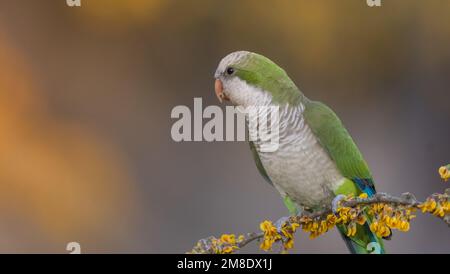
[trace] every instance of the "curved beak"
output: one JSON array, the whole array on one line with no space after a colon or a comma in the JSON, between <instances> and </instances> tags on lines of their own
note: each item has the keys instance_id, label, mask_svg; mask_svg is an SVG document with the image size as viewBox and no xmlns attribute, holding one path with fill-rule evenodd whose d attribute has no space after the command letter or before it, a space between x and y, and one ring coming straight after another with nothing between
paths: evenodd
<instances>
[{"instance_id":1,"label":"curved beak","mask_svg":"<svg viewBox=\"0 0 450 274\"><path fill-rule=\"evenodd\" d=\"M224 99L225 100L229 101L229 99L225 94L223 91L223 85L220 79L216 79L215 82L215 93L217 97L221 104L222 103Z\"/></svg>"}]
</instances>

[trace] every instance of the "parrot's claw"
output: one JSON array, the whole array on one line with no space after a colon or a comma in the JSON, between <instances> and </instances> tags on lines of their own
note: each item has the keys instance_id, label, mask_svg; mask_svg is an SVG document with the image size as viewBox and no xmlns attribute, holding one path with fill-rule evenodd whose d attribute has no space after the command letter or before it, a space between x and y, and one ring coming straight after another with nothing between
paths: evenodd
<instances>
[{"instance_id":1,"label":"parrot's claw","mask_svg":"<svg viewBox=\"0 0 450 274\"><path fill-rule=\"evenodd\" d=\"M332 210L335 215L337 214L337 210L339 206L339 202L344 199L346 198L346 196L341 194L341 195L336 196L333 200L332 203Z\"/></svg>"},{"instance_id":2,"label":"parrot's claw","mask_svg":"<svg viewBox=\"0 0 450 274\"><path fill-rule=\"evenodd\" d=\"M290 217L282 217L276 221L274 225L275 225L276 228L278 233L281 233L282 232L282 228L284 224L288 221Z\"/></svg>"}]
</instances>

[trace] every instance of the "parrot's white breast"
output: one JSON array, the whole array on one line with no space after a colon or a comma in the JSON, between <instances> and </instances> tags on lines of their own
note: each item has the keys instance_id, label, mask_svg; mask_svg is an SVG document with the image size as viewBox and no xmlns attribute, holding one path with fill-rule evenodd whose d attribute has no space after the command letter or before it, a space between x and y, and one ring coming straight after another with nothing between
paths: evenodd
<instances>
[{"instance_id":1,"label":"parrot's white breast","mask_svg":"<svg viewBox=\"0 0 450 274\"><path fill-rule=\"evenodd\" d=\"M342 184L344 178L338 170L336 165L325 150L320 144L303 117L304 105L294 106L285 105L280 107L279 112L280 117L279 138L279 146L275 152L265 152L260 149L264 143L260 141L254 142L262 164L272 182L282 196L286 195L297 204L306 208L315 208L329 205L334 197L333 191ZM247 83L236 77L226 81L226 89L227 95L234 104L244 106L272 106L272 97L270 93Z\"/></svg>"},{"instance_id":2,"label":"parrot's white breast","mask_svg":"<svg viewBox=\"0 0 450 274\"><path fill-rule=\"evenodd\" d=\"M320 144L308 125L305 121L302 114L304 107L301 105L297 107L284 107L280 109L280 142L278 150L274 152L259 152L260 159L265 169L271 180L282 196L286 195L299 205L303 207L312 209L330 204L334 196L333 191L342 183L344 178L336 167L336 165L325 150ZM257 148L262 144L258 143Z\"/></svg>"}]
</instances>

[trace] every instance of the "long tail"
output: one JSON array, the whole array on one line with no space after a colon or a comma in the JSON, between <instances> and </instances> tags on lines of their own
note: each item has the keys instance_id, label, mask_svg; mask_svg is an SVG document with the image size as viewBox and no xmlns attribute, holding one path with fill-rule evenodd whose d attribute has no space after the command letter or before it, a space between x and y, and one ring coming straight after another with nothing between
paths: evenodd
<instances>
[{"instance_id":1,"label":"long tail","mask_svg":"<svg viewBox=\"0 0 450 274\"><path fill-rule=\"evenodd\" d=\"M347 232L346 226L338 225L338 229L348 248L352 254L385 254L384 244L382 239L376 236L370 229L368 222L363 225L357 225L357 230L355 236L351 237L346 236Z\"/></svg>"}]
</instances>

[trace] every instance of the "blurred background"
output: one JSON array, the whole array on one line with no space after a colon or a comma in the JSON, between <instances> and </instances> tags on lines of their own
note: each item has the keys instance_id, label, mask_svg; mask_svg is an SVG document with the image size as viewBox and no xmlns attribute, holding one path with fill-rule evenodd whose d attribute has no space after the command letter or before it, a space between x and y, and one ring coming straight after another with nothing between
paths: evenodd
<instances>
[{"instance_id":1,"label":"blurred background","mask_svg":"<svg viewBox=\"0 0 450 274\"><path fill-rule=\"evenodd\" d=\"M439 166L450 162L450 0L408 0L384 1L381 8L369 8L364 0L331 1L203 0L178 1L170 0L81 0L82 7L68 7L65 0L15 1L0 0L0 252L65 252L66 243L74 241L81 243L81 252L180 253L190 250L198 239L213 235L255 231L263 219L276 220L287 213L277 192L258 173L245 142L174 142L170 136L172 108L178 105L193 107L193 97L202 97L204 106L218 104L213 91L213 74L220 59L234 50L247 50L260 53L280 64L308 97L325 102L337 112L357 142L373 172L378 191L396 194L409 191L421 199L434 192L441 192L450 185L441 182L437 172ZM396 232L386 248L391 253L450 253L450 235L448 227L435 217L418 214L408 233ZM336 230L317 239L310 241L305 233L297 233L295 253L348 253ZM244 252L259 252L255 244L246 248Z\"/></svg>"}]
</instances>

